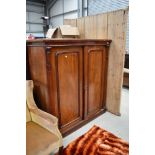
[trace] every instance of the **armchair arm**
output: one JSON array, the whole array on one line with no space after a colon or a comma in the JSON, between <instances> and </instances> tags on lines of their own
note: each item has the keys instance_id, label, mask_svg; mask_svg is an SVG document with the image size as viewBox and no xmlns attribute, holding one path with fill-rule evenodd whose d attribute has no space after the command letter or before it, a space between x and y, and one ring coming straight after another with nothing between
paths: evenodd
<instances>
[{"instance_id":1,"label":"armchair arm","mask_svg":"<svg viewBox=\"0 0 155 155\"><path fill-rule=\"evenodd\" d=\"M34 88L33 81L31 80L27 80L26 83L26 98L27 104L29 109L34 109L38 108L34 100L33 95L33 86Z\"/></svg>"},{"instance_id":2,"label":"armchair arm","mask_svg":"<svg viewBox=\"0 0 155 155\"><path fill-rule=\"evenodd\" d=\"M58 129L58 119L54 116L43 111L37 108L38 109L30 109L30 113L31 115L32 121L38 124L44 128L58 136L60 141L60 146L62 146L62 138L61 134Z\"/></svg>"},{"instance_id":3,"label":"armchair arm","mask_svg":"<svg viewBox=\"0 0 155 155\"><path fill-rule=\"evenodd\" d=\"M36 122L35 121L35 118L40 118L40 119L45 121L46 122L50 122L49 123L53 125L51 126L57 126L58 120L56 117L50 114L49 114L46 112L38 108L36 109L30 109L31 116L32 114L34 116L35 114L35 117L32 117L32 121ZM44 126L44 122L42 122L40 123L43 123Z\"/></svg>"},{"instance_id":4,"label":"armchair arm","mask_svg":"<svg viewBox=\"0 0 155 155\"><path fill-rule=\"evenodd\" d=\"M33 86L34 88L33 81L31 80L27 80L26 85L26 89L27 87L26 91L27 103L30 113L32 121L38 124L44 128L58 136L59 140L59 146L62 146L62 138L61 134L58 129L58 119L52 115L45 112L39 109L36 104L33 97Z\"/></svg>"}]
</instances>

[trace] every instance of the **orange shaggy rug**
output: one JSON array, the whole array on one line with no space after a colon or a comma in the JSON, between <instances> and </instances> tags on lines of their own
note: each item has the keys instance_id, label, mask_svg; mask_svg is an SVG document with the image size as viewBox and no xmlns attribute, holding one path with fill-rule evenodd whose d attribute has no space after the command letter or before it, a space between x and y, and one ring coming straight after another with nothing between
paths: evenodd
<instances>
[{"instance_id":1,"label":"orange shaggy rug","mask_svg":"<svg viewBox=\"0 0 155 155\"><path fill-rule=\"evenodd\" d=\"M72 142L64 149L63 154L64 155L128 155L129 153L129 146L128 142L127 142L107 131L99 127L94 125L89 131Z\"/></svg>"}]
</instances>

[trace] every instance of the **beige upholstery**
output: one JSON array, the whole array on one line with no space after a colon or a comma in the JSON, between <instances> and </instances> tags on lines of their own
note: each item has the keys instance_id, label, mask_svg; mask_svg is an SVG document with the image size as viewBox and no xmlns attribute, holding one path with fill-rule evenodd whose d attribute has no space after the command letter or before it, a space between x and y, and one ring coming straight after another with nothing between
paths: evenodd
<instances>
[{"instance_id":1,"label":"beige upholstery","mask_svg":"<svg viewBox=\"0 0 155 155\"><path fill-rule=\"evenodd\" d=\"M54 151L59 149L58 148L62 146L62 137L60 131L59 133L57 122L58 124L58 119L50 114L47 113L39 109L38 108L35 103L33 96L33 82L32 80L28 80L26 84L27 101L26 110L26 154L29 155L47 155L51 153L52 152L56 152Z\"/></svg>"},{"instance_id":2,"label":"beige upholstery","mask_svg":"<svg viewBox=\"0 0 155 155\"><path fill-rule=\"evenodd\" d=\"M27 148L27 154L30 155L40 155L45 154L51 152L51 148L55 149L58 144L59 139L58 137L47 130L46 130L42 127L31 121L26 124L26 139L28 139L27 144L26 142Z\"/></svg>"},{"instance_id":3,"label":"beige upholstery","mask_svg":"<svg viewBox=\"0 0 155 155\"><path fill-rule=\"evenodd\" d=\"M31 118L30 113L28 109L27 104L26 105L26 122L32 121L31 120Z\"/></svg>"}]
</instances>

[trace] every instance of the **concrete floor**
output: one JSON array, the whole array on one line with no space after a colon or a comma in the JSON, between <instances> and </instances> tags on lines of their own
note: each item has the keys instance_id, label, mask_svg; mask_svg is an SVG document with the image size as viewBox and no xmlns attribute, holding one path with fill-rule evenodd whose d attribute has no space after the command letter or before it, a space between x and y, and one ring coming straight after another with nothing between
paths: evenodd
<instances>
[{"instance_id":1,"label":"concrete floor","mask_svg":"<svg viewBox=\"0 0 155 155\"><path fill-rule=\"evenodd\" d=\"M94 124L111 132L121 138L127 141L129 141L129 90L125 88L122 88L121 109L121 116L117 116L112 114L108 112L106 112L102 115L93 120L79 129L67 136L63 139L63 144L65 148L70 142L71 142L80 136L88 131Z\"/></svg>"}]
</instances>

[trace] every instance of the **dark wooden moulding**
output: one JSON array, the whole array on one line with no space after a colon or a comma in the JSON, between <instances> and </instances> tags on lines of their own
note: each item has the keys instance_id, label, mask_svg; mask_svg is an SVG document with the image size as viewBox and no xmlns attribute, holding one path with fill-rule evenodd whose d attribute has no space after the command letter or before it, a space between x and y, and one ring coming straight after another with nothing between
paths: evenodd
<instances>
[{"instance_id":1,"label":"dark wooden moulding","mask_svg":"<svg viewBox=\"0 0 155 155\"><path fill-rule=\"evenodd\" d=\"M58 122L61 133L65 136L74 131L80 127L98 116L106 111L106 95L107 79L108 57L108 52L111 40L95 39L39 39L37 40L31 40L27 41L26 55L27 57L26 64L27 62L27 79L32 79L34 82L34 94L36 102L39 108L47 112L52 114L58 118Z\"/></svg>"}]
</instances>

